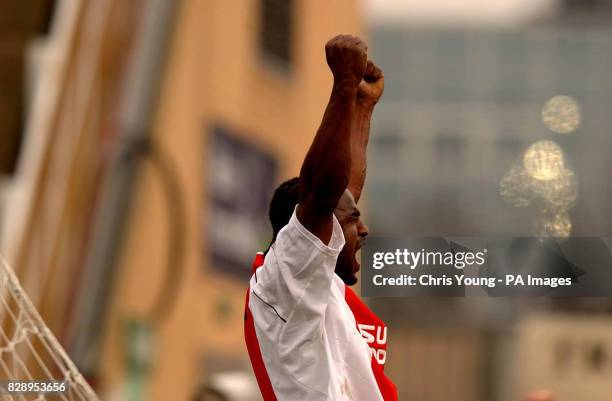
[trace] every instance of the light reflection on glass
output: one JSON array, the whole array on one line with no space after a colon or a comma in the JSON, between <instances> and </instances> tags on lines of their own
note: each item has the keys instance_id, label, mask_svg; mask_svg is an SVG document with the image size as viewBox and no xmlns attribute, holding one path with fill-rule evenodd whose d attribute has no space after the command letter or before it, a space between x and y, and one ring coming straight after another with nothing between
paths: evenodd
<instances>
[{"instance_id":1,"label":"light reflection on glass","mask_svg":"<svg viewBox=\"0 0 612 401\"><path fill-rule=\"evenodd\" d=\"M581 120L581 114L578 104L575 99L569 96L558 95L553 97L546 102L542 109L541 114L542 122L552 131L556 133L565 134L573 132L579 127Z\"/></svg>"},{"instance_id":2,"label":"light reflection on glass","mask_svg":"<svg viewBox=\"0 0 612 401\"><path fill-rule=\"evenodd\" d=\"M572 225L570 217L567 211L553 214L545 213L536 220L534 226L534 234L541 237L550 237L565 238L569 236L571 232Z\"/></svg>"},{"instance_id":3,"label":"light reflection on glass","mask_svg":"<svg viewBox=\"0 0 612 401\"><path fill-rule=\"evenodd\" d=\"M544 210L569 210L574 206L578 196L578 184L574 172L565 168L558 178L553 180L545 181L540 182L536 187L536 192L541 196L544 201Z\"/></svg>"},{"instance_id":4,"label":"light reflection on glass","mask_svg":"<svg viewBox=\"0 0 612 401\"><path fill-rule=\"evenodd\" d=\"M533 181L524 168L518 164L515 164L502 179L500 183L500 195L511 205L517 207L523 207L529 205L535 197L535 195L531 181Z\"/></svg>"},{"instance_id":5,"label":"light reflection on glass","mask_svg":"<svg viewBox=\"0 0 612 401\"><path fill-rule=\"evenodd\" d=\"M523 164L529 175L538 180L546 181L559 178L565 169L563 152L559 146L554 141L544 140L535 143L528 148L525 153L523 159Z\"/></svg>"},{"instance_id":6,"label":"light reflection on glass","mask_svg":"<svg viewBox=\"0 0 612 401\"><path fill-rule=\"evenodd\" d=\"M539 217L534 223L534 234L543 237L555 237L564 238L570 235L572 226L571 220L568 212L575 204L578 196L578 183L575 173L567 165L563 151L555 142L546 140L534 143L524 153L522 163L518 162L514 164L500 182L500 194L507 203L515 207L523 207L533 204L538 208Z\"/></svg>"}]
</instances>

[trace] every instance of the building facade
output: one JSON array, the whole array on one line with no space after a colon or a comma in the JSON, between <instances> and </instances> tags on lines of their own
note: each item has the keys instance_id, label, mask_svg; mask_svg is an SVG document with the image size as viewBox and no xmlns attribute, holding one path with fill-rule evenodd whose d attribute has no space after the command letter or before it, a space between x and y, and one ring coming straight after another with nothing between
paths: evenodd
<instances>
[{"instance_id":1,"label":"building facade","mask_svg":"<svg viewBox=\"0 0 612 401\"><path fill-rule=\"evenodd\" d=\"M13 64L9 69L26 77L28 93L23 133L10 117L6 147L0 154L0 171L13 171L2 197L2 254L14 267L26 291L50 327L103 399L159 400L204 398L205 384L244 394L226 394L232 401L245 401L258 398L243 338L243 310L252 257L268 245L267 203L276 184L296 175L321 120L333 84L325 59L324 44L338 33L363 33L359 1L251 0L233 2L210 0L158 1L70 0L45 3L19 19L29 31L42 30L46 34L29 53L23 71ZM12 109L22 101L11 89L2 94ZM14 31L9 21L23 8L19 6L0 30L3 37ZM18 154L15 150L19 135L24 139ZM16 88L21 84L15 80L4 84ZM50 26L41 23L43 10Z\"/></svg>"},{"instance_id":2,"label":"building facade","mask_svg":"<svg viewBox=\"0 0 612 401\"><path fill-rule=\"evenodd\" d=\"M547 232L556 236L607 236L612 215L608 206L612 195L609 173L612 166L612 144L608 131L612 81L606 72L612 65L612 31L583 24L570 26L556 21L512 31L451 30L378 25L372 29L372 50L386 74L387 89L375 115L367 187L372 236L539 236L538 226L563 228L564 234ZM474 400L516 400L533 388L551 388L559 401L571 401L590 393L590 398L605 399L611 390L600 379L610 367L598 360L598 369L588 370L589 351L609 355L611 349L603 328L610 320L610 302L602 300L587 302L583 300L559 301L495 299L375 299L370 302L396 331L404 326L405 333L399 339L403 350L397 357L390 348L389 371L392 376L395 368L414 379L399 382L400 393L409 400L467 399ZM564 207L562 222L533 224L549 217L541 200L528 198L529 187L514 170L522 167L530 149L543 141L556 144L565 157L566 167L572 169L572 184L550 202ZM563 109L565 131L549 116L550 105L559 99L571 99L571 107ZM570 335L573 325L585 328ZM564 357L573 360L562 367ZM545 157L536 162L547 164Z\"/></svg>"}]
</instances>

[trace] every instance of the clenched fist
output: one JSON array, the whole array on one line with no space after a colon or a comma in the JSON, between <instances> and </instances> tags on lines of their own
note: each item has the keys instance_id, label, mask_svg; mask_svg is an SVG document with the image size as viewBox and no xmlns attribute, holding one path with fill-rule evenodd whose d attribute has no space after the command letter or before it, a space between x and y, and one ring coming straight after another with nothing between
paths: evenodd
<instances>
[{"instance_id":1,"label":"clenched fist","mask_svg":"<svg viewBox=\"0 0 612 401\"><path fill-rule=\"evenodd\" d=\"M356 88L359 84L364 76L367 64L367 46L360 38L349 35L338 35L327 42L325 47L327 62L337 83L346 83Z\"/></svg>"},{"instance_id":2,"label":"clenched fist","mask_svg":"<svg viewBox=\"0 0 612 401\"><path fill-rule=\"evenodd\" d=\"M363 78L358 87L357 99L364 104L374 106L378 101L382 95L384 88L384 76L383 72L375 63L368 59L365 72Z\"/></svg>"}]
</instances>

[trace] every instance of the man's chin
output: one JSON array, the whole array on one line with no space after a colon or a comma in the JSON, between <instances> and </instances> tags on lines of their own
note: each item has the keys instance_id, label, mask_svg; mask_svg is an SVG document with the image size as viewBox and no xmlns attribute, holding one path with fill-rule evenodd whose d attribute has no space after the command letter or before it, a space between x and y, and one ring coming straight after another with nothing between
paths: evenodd
<instances>
[{"instance_id":1,"label":"man's chin","mask_svg":"<svg viewBox=\"0 0 612 401\"><path fill-rule=\"evenodd\" d=\"M336 273L342 280L346 285L350 286L355 285L358 281L357 274L361 267L354 254L351 257L347 255L341 260L340 259L336 267Z\"/></svg>"},{"instance_id":2,"label":"man's chin","mask_svg":"<svg viewBox=\"0 0 612 401\"><path fill-rule=\"evenodd\" d=\"M358 280L356 276L352 275L347 279L343 279L344 283L349 286L353 286L353 285L357 284Z\"/></svg>"},{"instance_id":3,"label":"man's chin","mask_svg":"<svg viewBox=\"0 0 612 401\"><path fill-rule=\"evenodd\" d=\"M357 284L358 280L356 273L359 270L358 267L356 271L349 274L344 275L344 277L341 277L345 284L349 286L353 286L353 285Z\"/></svg>"}]
</instances>

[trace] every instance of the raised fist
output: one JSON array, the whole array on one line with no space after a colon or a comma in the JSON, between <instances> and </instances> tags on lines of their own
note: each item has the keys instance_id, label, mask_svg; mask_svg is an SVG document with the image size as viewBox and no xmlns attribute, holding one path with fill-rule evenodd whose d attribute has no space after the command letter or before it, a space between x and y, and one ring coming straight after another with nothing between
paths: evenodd
<instances>
[{"instance_id":1,"label":"raised fist","mask_svg":"<svg viewBox=\"0 0 612 401\"><path fill-rule=\"evenodd\" d=\"M338 35L327 42L325 48L327 61L336 82L346 83L357 87L365 74L367 63L367 46L360 38L349 35Z\"/></svg>"},{"instance_id":2,"label":"raised fist","mask_svg":"<svg viewBox=\"0 0 612 401\"><path fill-rule=\"evenodd\" d=\"M368 60L365 72L363 78L359 84L357 96L358 101L372 105L372 106L376 104L382 95L384 88L384 76L383 71L370 60Z\"/></svg>"}]
</instances>

